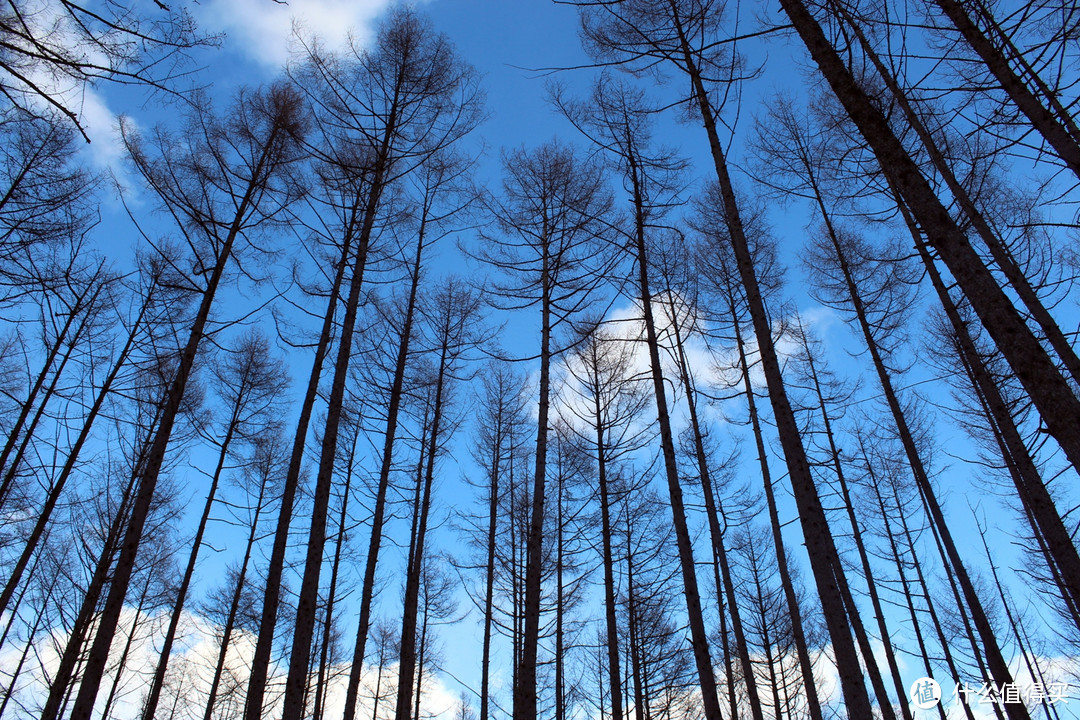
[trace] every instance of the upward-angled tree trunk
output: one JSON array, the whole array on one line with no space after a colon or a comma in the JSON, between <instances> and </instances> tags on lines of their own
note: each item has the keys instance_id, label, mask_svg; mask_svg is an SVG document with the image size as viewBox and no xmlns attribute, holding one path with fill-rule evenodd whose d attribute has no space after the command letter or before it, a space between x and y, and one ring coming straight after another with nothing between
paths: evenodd
<instances>
[{"instance_id":1,"label":"upward-angled tree trunk","mask_svg":"<svg viewBox=\"0 0 1080 720\"><path fill-rule=\"evenodd\" d=\"M847 713L851 719L869 717L872 712L843 600L834 581L834 573L842 572L842 567L814 481L784 384L767 311L762 298L756 270L741 218L723 147L717 130L715 114L700 71L697 67L690 43L679 26L679 40L682 50L682 62L691 82L693 99L700 113L707 135L719 187L724 219L757 342L774 417L784 454L823 613L832 643Z\"/></svg>"},{"instance_id":2,"label":"upward-angled tree trunk","mask_svg":"<svg viewBox=\"0 0 1080 720\"><path fill-rule=\"evenodd\" d=\"M209 690L207 696L203 720L214 720L215 704L224 672L232 634L239 611L250 560L254 549L259 527L259 520L266 503L270 480L266 475L260 474L257 494L246 539L244 555L237 576L225 622L222 628L222 638ZM272 457L272 445L263 450L266 454L261 460L269 462Z\"/></svg>"},{"instance_id":3,"label":"upward-angled tree trunk","mask_svg":"<svg viewBox=\"0 0 1080 720\"><path fill-rule=\"evenodd\" d=\"M884 525L885 535L890 547L890 551L900 577L904 596L920 646L928 676L932 676L931 658L924 643L920 624L918 620L913 600L916 594L910 589L903 562L890 517L899 516L902 526L905 545L912 558L912 564L916 572L917 585L926 604L927 611L942 650L943 657L951 677L959 681L961 677L950 646L940 620L913 543L910 529L903 515L900 503L887 507L885 497L885 483L894 481L890 478L881 477L874 469L862 435L858 435L859 447L869 479L868 485L873 491ZM969 720L975 720L971 710L965 702L965 710ZM898 495L891 493L895 501ZM945 717L943 708L941 714Z\"/></svg>"},{"instance_id":4,"label":"upward-angled tree trunk","mask_svg":"<svg viewBox=\"0 0 1080 720\"><path fill-rule=\"evenodd\" d=\"M537 683L536 678L540 625L543 543L550 402L550 368L552 353L551 295L552 291L551 264L548 244L544 241L541 263L541 313L537 428L530 515L525 550L526 559L523 592L523 617L521 657L514 689L513 720L530 720L537 717Z\"/></svg>"},{"instance_id":5,"label":"upward-angled tree trunk","mask_svg":"<svg viewBox=\"0 0 1080 720\"><path fill-rule=\"evenodd\" d=\"M58 666L51 679L48 694L40 716L40 720L56 720L66 705L69 693L73 690L73 681L88 635L98 611L101 596L108 581L108 574L120 542L134 492L136 472L128 480L119 500L112 520L106 533L100 555L97 559L77 614L61 654ZM135 460L136 469L142 463L142 457Z\"/></svg>"},{"instance_id":6,"label":"upward-angled tree trunk","mask_svg":"<svg viewBox=\"0 0 1080 720\"><path fill-rule=\"evenodd\" d=\"M735 293L727 292L728 311L733 319L732 325L744 395L747 401L748 413L754 437L777 561L777 567L792 623L792 631L803 677L807 701L812 720L821 720L822 714L820 700L817 694L814 666L811 659L802 620L802 614L788 562L787 552L783 540L781 523L758 410L756 397L751 382L751 375L741 328L737 318L741 317Z\"/></svg>"},{"instance_id":7,"label":"upward-angled tree trunk","mask_svg":"<svg viewBox=\"0 0 1080 720\"><path fill-rule=\"evenodd\" d=\"M426 236L426 216L420 225L410 278L410 287L401 329L388 401L386 425L383 436L383 445L362 587L359 620L346 692L344 720L353 720L357 700L374 596L376 571L382 539L395 443L411 342L414 334L414 324Z\"/></svg>"},{"instance_id":8,"label":"upward-angled tree trunk","mask_svg":"<svg viewBox=\"0 0 1080 720\"><path fill-rule=\"evenodd\" d=\"M856 516L854 505L833 430L832 423L808 338L804 329L800 327L799 332L804 351L813 391L817 401L830 459L839 487L867 586L885 655L903 717L907 720L912 720L911 711L907 703L907 690L903 683L882 605L860 525ZM881 702L888 702L886 696Z\"/></svg>"},{"instance_id":9,"label":"upward-angled tree trunk","mask_svg":"<svg viewBox=\"0 0 1080 720\"><path fill-rule=\"evenodd\" d=\"M508 280L494 284L492 302L537 309L539 316L539 349L530 359L538 362L537 424L533 476L524 546L525 575L520 597L520 639L516 644L513 720L534 720L537 713L537 670L540 639L544 533L551 394L551 363L564 352L555 339L558 326L573 322L590 301L590 293L601 281L599 272L586 270L598 266L596 240L600 227L599 216L606 211L608 203L597 164L579 160L573 151L555 140L532 150L518 149L505 158L504 196L490 201L501 231L511 239L486 235L479 257L499 269Z\"/></svg>"},{"instance_id":10,"label":"upward-angled tree trunk","mask_svg":"<svg viewBox=\"0 0 1080 720\"><path fill-rule=\"evenodd\" d=\"M724 595L742 671L742 677L751 714L754 720L763 720L762 700L759 695L756 676L743 624L720 521L723 509L717 507L716 491L713 484L702 428L697 413L697 396L686 355L678 313L669 291L669 328L672 333L688 410L696 463L704 500L708 525L714 553L720 570L721 582L716 589L717 593ZM808 699L811 694L816 702L816 690L808 690Z\"/></svg>"},{"instance_id":11,"label":"upward-angled tree trunk","mask_svg":"<svg viewBox=\"0 0 1080 720\"><path fill-rule=\"evenodd\" d=\"M658 334L652 305L653 297L650 288L650 272L645 233L644 200L636 167L629 176L632 183L635 218L633 248L637 269L637 289L642 308L646 343L649 355L650 369L668 491L676 538L692 645L702 696L702 709L707 720L722 720L708 638L705 628L693 554L678 468L659 349Z\"/></svg>"},{"instance_id":12,"label":"upward-angled tree trunk","mask_svg":"<svg viewBox=\"0 0 1080 720\"><path fill-rule=\"evenodd\" d=\"M1080 467L1080 401L976 253L962 230L958 227L889 126L887 121L859 86L802 0L781 0L781 4L825 78L875 155L882 171L903 197L919 225L950 271L1038 410L1049 432L1057 441L1074 467Z\"/></svg>"},{"instance_id":13,"label":"upward-angled tree trunk","mask_svg":"<svg viewBox=\"0 0 1080 720\"><path fill-rule=\"evenodd\" d=\"M420 679L423 668L423 657L417 658L417 622L433 484L435 480L435 468L446 440L444 424L448 402L448 394L460 356L467 346L468 326L476 321L474 301L470 293L451 283L437 298L438 307L434 309L434 338L439 356L430 403L430 425L425 416L422 436L424 449L421 454L422 471L417 474L417 502L414 508L414 530L410 543L404 601L398 675L398 692L395 715L396 720L411 720L414 716L413 697L414 681L417 687L415 699L418 707Z\"/></svg>"},{"instance_id":14,"label":"upward-angled tree trunk","mask_svg":"<svg viewBox=\"0 0 1080 720\"><path fill-rule=\"evenodd\" d=\"M64 310L65 319L48 349L44 362L26 399L22 402L19 414L9 431L8 437L0 454L0 471L4 474L0 483L0 509L5 505L10 491L34 434L36 427L57 387L65 367L75 350L84 330L91 320L92 310L98 296L105 287L104 283L92 279L72 301L69 307ZM39 403L36 397L50 376L49 384ZM35 414L25 426L32 410ZM53 367L59 357L59 363Z\"/></svg>"},{"instance_id":15,"label":"upward-angled tree trunk","mask_svg":"<svg viewBox=\"0 0 1080 720\"><path fill-rule=\"evenodd\" d=\"M613 536L611 515L612 497L609 485L605 433L600 394L596 393L593 398L594 406L597 465L597 472L601 517L603 579L604 587L605 621L609 687L612 720L622 720L623 714L622 699L622 678L620 666L615 581L614 573Z\"/></svg>"},{"instance_id":16,"label":"upward-angled tree trunk","mask_svg":"<svg viewBox=\"0 0 1080 720\"><path fill-rule=\"evenodd\" d=\"M326 539L326 528L348 372L353 352L353 340L369 247L382 193L386 185L390 150L396 125L396 114L392 111L381 141L356 238L357 250L337 339L338 345L323 431L303 572L299 594L282 711L282 720L300 720L303 715L321 572ZM247 720L257 720L251 714L255 708L249 703Z\"/></svg>"},{"instance_id":17,"label":"upward-angled tree trunk","mask_svg":"<svg viewBox=\"0 0 1080 720\"><path fill-rule=\"evenodd\" d=\"M141 305L137 316L112 366L97 392L76 439L68 452L62 468L39 511L35 524L26 540L19 558L15 563L0 595L0 615L5 612L36 549L44 536L53 513L66 485L76 468L81 451L91 434L94 424L120 373L126 367L130 355L143 328L143 321L151 304L157 280L154 279L148 294Z\"/></svg>"},{"instance_id":18,"label":"upward-angled tree trunk","mask_svg":"<svg viewBox=\"0 0 1080 720\"><path fill-rule=\"evenodd\" d=\"M282 86L271 93L269 100L272 106L269 124L256 152L250 176L235 197L236 211L216 255L186 342L179 356L178 365L165 397L161 419L153 438L149 441L145 464L141 469L126 531L112 575L108 593L71 715L72 720L89 720L93 709L142 538L143 531L155 493L157 483L199 346L203 338L216 293L229 262L233 247L266 189L269 178L287 158L285 149L295 140L298 129L298 99ZM217 229L207 222L204 231L214 233Z\"/></svg>"},{"instance_id":19,"label":"upward-angled tree trunk","mask_svg":"<svg viewBox=\"0 0 1080 720\"><path fill-rule=\"evenodd\" d=\"M265 410L280 404L273 401L285 389L279 379L283 369L269 357L269 344L253 336L248 336L232 351L235 355L224 360L218 375L232 401L224 428L224 434L219 441L219 451L214 469L210 474L210 484L189 555L174 601L159 657L143 708L143 720L151 720L155 717L169 662L190 585L193 579L205 532L217 498L217 491L229 457L234 453L233 443L237 436L250 437L265 430L274 422L263 413L253 412L255 404L266 402ZM260 418L264 424L259 428Z\"/></svg>"},{"instance_id":20,"label":"upward-angled tree trunk","mask_svg":"<svg viewBox=\"0 0 1080 720\"><path fill-rule=\"evenodd\" d=\"M342 556L345 549L347 531L350 520L348 512L356 461L356 448L361 436L358 417L356 427L351 428L353 434L345 462L345 478L341 488L341 496L337 530L335 539L330 582L327 592L323 622L323 633L320 645L320 655L317 666L317 674L316 689L313 704L313 714L317 717L322 717L324 713L330 675L329 656L330 648L333 643L334 627L334 613L337 602L337 588L340 579Z\"/></svg>"},{"instance_id":21,"label":"upward-angled tree trunk","mask_svg":"<svg viewBox=\"0 0 1080 720\"><path fill-rule=\"evenodd\" d=\"M978 596L963 564L948 527L914 437L894 386L868 315L868 310L853 276L849 258L828 213L822 203L820 207L837 266L842 274L851 307L871 358L880 385L920 493L926 506L933 528L940 537L948 564L953 568L975 627L979 634L993 678L1000 685L1014 681ZM1027 718L1028 714L1021 704L1009 703L1005 709L1016 720Z\"/></svg>"},{"instance_id":22,"label":"upward-angled tree trunk","mask_svg":"<svg viewBox=\"0 0 1080 720\"><path fill-rule=\"evenodd\" d=\"M249 675L245 703L245 720L261 720L263 702L277 620L290 526L297 495L309 424L317 396L323 365L330 348L335 316L350 259L352 233L346 233L328 297L326 308L294 434L289 462L286 472L270 558L267 568L259 627Z\"/></svg>"},{"instance_id":23,"label":"upward-angled tree trunk","mask_svg":"<svg viewBox=\"0 0 1080 720\"><path fill-rule=\"evenodd\" d=\"M1011 470L1010 474L1022 504L1030 511L1034 528L1044 539L1049 557L1061 575L1062 585L1074 607L1080 607L1080 556L1042 477L993 378L988 371L966 325L960 315L925 245L920 242L916 246L953 331L958 354L977 394L986 411L987 419L999 440L1003 457Z\"/></svg>"}]
</instances>

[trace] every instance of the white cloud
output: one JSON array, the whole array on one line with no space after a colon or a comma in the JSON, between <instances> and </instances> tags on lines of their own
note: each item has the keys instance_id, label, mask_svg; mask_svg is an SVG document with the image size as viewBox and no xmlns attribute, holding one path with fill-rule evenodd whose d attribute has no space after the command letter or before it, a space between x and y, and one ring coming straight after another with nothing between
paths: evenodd
<instances>
[{"instance_id":1,"label":"white cloud","mask_svg":"<svg viewBox=\"0 0 1080 720\"><path fill-rule=\"evenodd\" d=\"M228 36L228 43L237 51L272 71L277 71L287 62L293 42L294 24L305 37L318 36L328 48L340 48L346 45L351 35L357 44L364 45L372 36L377 18L393 4L395 0L296 0L290 4L269 2L265 0L210 0L197 5L200 25L209 31L224 30Z\"/></svg>"},{"instance_id":2,"label":"white cloud","mask_svg":"<svg viewBox=\"0 0 1080 720\"><path fill-rule=\"evenodd\" d=\"M137 614L133 608L125 607L98 698L98 709L102 708L113 682L127 635L136 620L139 628L129 649L121 676L120 688L110 716L119 720L139 717L147 685L156 665L158 651L167 621L164 614ZM220 630L203 617L185 611L182 616L177 641L170 659L168 677L160 706L187 708L193 715L201 716L209 691L212 672L218 658ZM62 648L68 638L65 632L38 633L33 642L37 646L28 655L30 665L24 665L14 695L26 707L36 708L47 694L46 677L51 677L59 664L58 648ZM234 630L225 666L226 686L233 683L242 692L240 697L227 697L225 686L220 689L218 710L223 713L225 704L241 702L255 646L255 636L246 632ZM425 672L422 701L423 715L449 717L459 697L437 672ZM332 666L325 716L334 718L342 714L349 666L347 662ZM366 663L362 673L358 713L359 717L371 717L373 713L372 689L376 686L378 668ZM26 644L9 642L0 652L0 688L19 664ZM279 716L284 668L272 666L269 684L275 689L268 693L266 717ZM392 709L398 669L395 663L382 668L380 708Z\"/></svg>"},{"instance_id":3,"label":"white cloud","mask_svg":"<svg viewBox=\"0 0 1080 720\"><path fill-rule=\"evenodd\" d=\"M124 152L117 128L117 116L108 106L103 96L88 87L83 94L80 116L80 121L91 141L86 150L86 155L90 163L97 169L111 169L120 174Z\"/></svg>"}]
</instances>

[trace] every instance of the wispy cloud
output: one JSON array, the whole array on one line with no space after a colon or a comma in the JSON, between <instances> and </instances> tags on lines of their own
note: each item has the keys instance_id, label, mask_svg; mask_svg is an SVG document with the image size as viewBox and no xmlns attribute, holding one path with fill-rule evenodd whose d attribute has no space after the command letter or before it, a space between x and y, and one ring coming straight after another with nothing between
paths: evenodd
<instances>
[{"instance_id":1,"label":"wispy cloud","mask_svg":"<svg viewBox=\"0 0 1080 720\"><path fill-rule=\"evenodd\" d=\"M197 11L200 23L207 30L221 29L227 33L232 49L272 71L280 69L287 61L293 45L294 27L305 36L317 36L329 48L343 47L351 37L362 46L373 34L376 21L383 12L395 4L395 0L307 0L290 4L265 2L267 0L210 0L200 4Z\"/></svg>"}]
</instances>

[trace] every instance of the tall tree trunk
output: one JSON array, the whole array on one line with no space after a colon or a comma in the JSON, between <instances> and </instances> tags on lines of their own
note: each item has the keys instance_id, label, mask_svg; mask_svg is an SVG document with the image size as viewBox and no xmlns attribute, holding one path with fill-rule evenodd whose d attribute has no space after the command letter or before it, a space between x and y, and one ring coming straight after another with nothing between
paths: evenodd
<instances>
[{"instance_id":1,"label":"tall tree trunk","mask_svg":"<svg viewBox=\"0 0 1080 720\"><path fill-rule=\"evenodd\" d=\"M751 716L756 720L763 720L764 716L756 678L744 629L740 610L723 537L724 531L719 524L723 509L718 507L701 426L697 415L696 392L685 355L685 351L676 309L672 303L669 321L674 338L676 355L678 360L683 387L685 393L694 445L694 453L703 495L713 551L720 569L721 584L717 586L717 592L725 595L746 691L746 699L750 707Z\"/></svg>"},{"instance_id":2,"label":"tall tree trunk","mask_svg":"<svg viewBox=\"0 0 1080 720\"><path fill-rule=\"evenodd\" d=\"M426 463L423 473L417 477L418 487L422 492L415 510L416 529L411 543L405 591L399 661L398 695L395 716L396 720L411 720L413 708L413 691L414 679L419 686L419 674L417 670L417 616L432 488L434 483L435 465L439 452L441 426L444 412L444 393L448 370L448 348L445 343L441 350L433 404L431 424L427 434L422 461ZM415 699L419 702L419 690Z\"/></svg>"},{"instance_id":3,"label":"tall tree trunk","mask_svg":"<svg viewBox=\"0 0 1080 720\"><path fill-rule=\"evenodd\" d=\"M1049 556L1061 575L1063 584L1074 607L1080 607L1080 557L1053 499L1022 438L1006 402L986 366L937 269L924 244L920 242L916 246L936 292L952 328L959 357L986 412L988 422L1000 440L1003 458L1014 471L1010 473L1022 504L1031 512L1034 527L1044 539Z\"/></svg>"},{"instance_id":4,"label":"tall tree trunk","mask_svg":"<svg viewBox=\"0 0 1080 720\"><path fill-rule=\"evenodd\" d=\"M337 307L349 262L353 232L346 232L327 301L326 308L294 434L289 464L286 473L263 594L259 627L249 675L243 720L261 720L263 703L277 621L290 527L298 490L309 425L315 402L318 396L323 364L329 352Z\"/></svg>"},{"instance_id":5,"label":"tall tree trunk","mask_svg":"<svg viewBox=\"0 0 1080 720\"><path fill-rule=\"evenodd\" d=\"M143 720L154 720L163 686L172 649L189 587L193 577L203 537L216 497L218 486L222 475L241 410L242 393L237 393L237 400L232 409L225 436L222 440L203 511L194 537L191 551L181 580L170 616L159 657L145 702L142 714Z\"/></svg>"},{"instance_id":6,"label":"tall tree trunk","mask_svg":"<svg viewBox=\"0 0 1080 720\"><path fill-rule=\"evenodd\" d=\"M146 520L149 514L157 483L195 359L217 290L230 259L233 245L249 215L257 193L262 189L279 135L287 132L279 119L275 120L256 163L250 180L237 206L237 210L211 272L188 338L180 355L178 367L168 390L157 431L149 445L146 463L140 474L128 525L112 575L109 591L71 715L71 720L89 720L91 715L134 567Z\"/></svg>"},{"instance_id":7,"label":"tall tree trunk","mask_svg":"<svg viewBox=\"0 0 1080 720\"><path fill-rule=\"evenodd\" d=\"M149 296L144 302L120 352L98 391L74 443L69 450L57 480L52 486L38 514L35 524L25 542L21 554L15 563L0 595L0 615L5 612L36 549L44 536L53 512L68 481L76 468L81 450L90 436L92 428L121 370L125 367L150 303Z\"/></svg>"},{"instance_id":8,"label":"tall tree trunk","mask_svg":"<svg viewBox=\"0 0 1080 720\"><path fill-rule=\"evenodd\" d=\"M729 311L734 319L733 326L741 376L754 438L770 522L779 575L792 625L792 631L803 677L808 708L812 720L822 720L822 710L816 687L813 663L811 659L802 620L802 613L792 577L783 540L781 523L759 415L741 328L738 322L739 315L735 294L729 291L727 298Z\"/></svg>"},{"instance_id":9,"label":"tall tree trunk","mask_svg":"<svg viewBox=\"0 0 1080 720\"><path fill-rule=\"evenodd\" d=\"M691 541L681 487L659 349L659 343L652 305L653 300L650 284L649 258L646 248L644 208L642 192L635 173L631 173L634 190L635 224L634 247L638 272L638 292L642 308L654 395L669 497L675 531L693 652L701 691L702 709L707 720L722 720L707 633L705 629Z\"/></svg>"},{"instance_id":10,"label":"tall tree trunk","mask_svg":"<svg viewBox=\"0 0 1080 720\"><path fill-rule=\"evenodd\" d=\"M415 314L422 262L422 254L425 244L425 218L421 224L413 266L409 294L395 361L395 367L388 400L386 427L384 433L380 469L372 518L372 524L361 592L361 600L358 624L346 692L343 720L354 720L368 633L375 590L377 563L381 546L391 472L393 467L393 453L397 435L397 430Z\"/></svg>"},{"instance_id":11,"label":"tall tree trunk","mask_svg":"<svg viewBox=\"0 0 1080 720\"><path fill-rule=\"evenodd\" d=\"M611 720L623 720L622 698L622 678L620 667L615 579L614 574L613 531L611 519L611 495L609 486L604 425L601 421L602 413L599 392L593 396L593 409L596 420L595 427L599 492L600 497L604 594L609 688L611 707Z\"/></svg>"},{"instance_id":12,"label":"tall tree trunk","mask_svg":"<svg viewBox=\"0 0 1080 720\"><path fill-rule=\"evenodd\" d=\"M959 181L931 133L921 119L907 95L873 48L861 28L840 6L836 6L859 41L864 54L872 63L890 91L911 127L916 132L934 167L990 252L995 262L1003 272L1019 298L1040 328L1076 383L1080 383L1080 359L1009 250L991 227L966 188Z\"/></svg>"},{"instance_id":13,"label":"tall tree trunk","mask_svg":"<svg viewBox=\"0 0 1080 720\"><path fill-rule=\"evenodd\" d=\"M28 631L27 640L16 664L10 673L10 681L4 690L3 698L0 702L0 718L2 718L9 702L16 689L16 685L22 672L24 666L31 652L35 650L34 639L45 623L47 615L46 610L52 598L53 592L62 575L56 571L49 580L41 599L41 607L35 615L33 622ZM12 610L12 616L0 641L0 648L15 620L15 616L27 591L25 587L17 599ZM31 568L31 575L37 569L40 558L40 554Z\"/></svg>"},{"instance_id":14,"label":"tall tree trunk","mask_svg":"<svg viewBox=\"0 0 1080 720\"><path fill-rule=\"evenodd\" d=\"M89 286L68 311L68 316L61 330L50 347L48 355L31 391L10 433L0 457L0 468L5 473L0 485L0 509L5 504L26 453L31 443L38 423L45 414L46 407L57 390L63 371L76 348L77 344L90 319L87 306L92 306L102 288L98 282ZM40 402L36 406L33 417L24 432L23 426L39 392L55 361L62 348L63 353ZM76 318L81 318L70 339L68 334ZM12 458L11 453L20 434L22 438ZM92 289L93 293L88 302L83 302Z\"/></svg>"},{"instance_id":15,"label":"tall tree trunk","mask_svg":"<svg viewBox=\"0 0 1080 720\"><path fill-rule=\"evenodd\" d=\"M514 688L513 720L534 720L537 716L537 661L540 633L543 543L550 402L550 373L552 333L551 307L553 284L548 242L544 238L541 274L541 331L537 431L535 450L535 462L530 517L525 550L526 558L523 594L523 628L520 663Z\"/></svg>"},{"instance_id":16,"label":"tall tree trunk","mask_svg":"<svg viewBox=\"0 0 1080 720\"><path fill-rule=\"evenodd\" d=\"M842 572L839 558L813 478L783 381L779 360L773 343L768 315L760 291L752 256L742 223L722 144L717 131L715 118L702 76L696 67L689 43L680 28L680 40L683 50L683 60L690 76L694 100L700 112L707 135L720 189L725 219L758 345L774 417L787 465L814 577L832 644L847 713L852 719L869 717L872 712L842 598L834 582L834 572Z\"/></svg>"},{"instance_id":17,"label":"tall tree trunk","mask_svg":"<svg viewBox=\"0 0 1080 720\"><path fill-rule=\"evenodd\" d=\"M489 475L488 519L485 568L485 585L481 677L480 710L479 720L490 720L490 681L491 649L494 607L495 564L499 509L502 447L501 411L493 444L493 450Z\"/></svg>"},{"instance_id":18,"label":"tall tree trunk","mask_svg":"<svg viewBox=\"0 0 1080 720\"><path fill-rule=\"evenodd\" d=\"M349 521L348 508L354 471L356 448L361 432L358 427L354 432L346 464L346 473L341 492L341 502L331 570L331 577L328 590L318 666L318 675L313 709L315 717L323 718L328 690L330 668L329 663L329 649L333 641L333 624L337 590L343 549L346 541L346 530Z\"/></svg>"},{"instance_id":19,"label":"tall tree trunk","mask_svg":"<svg viewBox=\"0 0 1080 720\"><path fill-rule=\"evenodd\" d=\"M907 720L912 720L911 712L906 701L907 693L901 677L870 562L869 557L855 512L854 506L836 442L825 398L816 369L813 356L805 331L801 331L801 336L811 380L828 446L829 455L841 492L842 497L866 583L868 592L877 622L881 640L903 717Z\"/></svg>"},{"instance_id":20,"label":"tall tree trunk","mask_svg":"<svg viewBox=\"0 0 1080 720\"><path fill-rule=\"evenodd\" d=\"M357 239L357 252L338 338L338 346L323 432L302 578L297 604L296 617L282 709L282 720L300 720L304 713L304 699L308 682L308 668L310 660L321 571L326 540L326 527L337 452L337 445L349 367L353 351L353 340L369 245L385 177L386 151L392 132L391 128L384 139L383 150L377 163ZM245 720L257 720L254 716Z\"/></svg>"},{"instance_id":21,"label":"tall tree trunk","mask_svg":"<svg viewBox=\"0 0 1080 720\"><path fill-rule=\"evenodd\" d=\"M259 517L262 513L266 491L266 478L260 484L259 491L250 528L246 540L245 551L238 574L225 623L222 629L222 640L206 702L203 720L214 720L214 707L225 666L232 632L238 615L248 568L257 536Z\"/></svg>"},{"instance_id":22,"label":"tall tree trunk","mask_svg":"<svg viewBox=\"0 0 1080 720\"><path fill-rule=\"evenodd\" d=\"M984 649L991 674L998 685L1012 683L1013 679L981 603L953 540L920 453L886 365L859 288L854 279L848 257L819 194L817 198L838 267L842 274L850 304L871 359L879 382L910 467L931 521L931 526L940 537L947 565L952 567ZM1023 705L1011 703L1006 708L1013 720L1027 720L1028 714Z\"/></svg>"},{"instance_id":23,"label":"tall tree trunk","mask_svg":"<svg viewBox=\"0 0 1080 720\"><path fill-rule=\"evenodd\" d=\"M136 460L136 471L129 477L106 535L100 555L97 560L77 615L62 652L59 664L51 680L48 695L40 716L40 720L56 720L66 706L69 693L74 689L73 680L89 633L98 611L100 599L109 579L109 571L121 540L124 524L127 519L136 485L139 465L144 461L141 457Z\"/></svg>"}]
</instances>

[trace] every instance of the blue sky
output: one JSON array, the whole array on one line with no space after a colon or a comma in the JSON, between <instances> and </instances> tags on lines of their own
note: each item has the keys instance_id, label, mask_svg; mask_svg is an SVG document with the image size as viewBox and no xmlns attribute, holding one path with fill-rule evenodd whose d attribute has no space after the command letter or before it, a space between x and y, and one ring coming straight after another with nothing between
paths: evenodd
<instances>
[{"instance_id":1,"label":"blue sky","mask_svg":"<svg viewBox=\"0 0 1080 720\"><path fill-rule=\"evenodd\" d=\"M491 189L498 189L500 148L539 144L557 135L576 143L575 131L552 111L545 98L545 78L529 68L572 66L588 62L578 41L576 9L544 0L430 0L419 5L438 30L450 35L462 57L482 73L491 118L470 138L475 148L487 147L479 176ZM370 36L378 16L389 4L381 0L296 0L290 5L275 5L266 0L206 0L192 10L205 32L227 32L222 49L202 51L196 61L207 69L192 78L199 84L212 84L214 96L224 101L237 86L271 80L289 56L289 36L293 15L299 15L304 28L326 35L330 44L342 42L349 26L359 40ZM111 128L112 114L129 113L141 127L170 121L175 113L156 102L146 106L135 92L109 87L88 92L84 112L94 143L86 150L95 165L119 167L120 156ZM747 131L756 105L782 87L800 93L804 78L783 40L771 41L758 59L770 58L766 74L747 85L741 128ZM951 461L946 502L958 525L971 526L962 518L968 500L981 499L970 490L981 483L961 461ZM701 128L668 119L657 128L656 139L679 148L692 160L708 153ZM844 350L855 347L851 334L818 307L818 330L830 344L830 356L846 370L863 367L862 359L852 359ZM797 273L796 250L801 243L807 218L797 206L772 218L775 232L782 240L787 264ZM448 654L475 668L478 646L467 641L476 631L471 625L447 632ZM103 228L117 228L112 240L100 241L119 260L132 250L118 205L108 207ZM946 420L939 423L939 441L953 449L965 447L962 435ZM815 306L797 282L789 282L787 293L801 310L815 313ZM569 86L586 90L592 72L573 71L559 75ZM460 266L450 242L442 250L449 267ZM995 509L992 513L1006 528L1012 525L1011 515ZM981 556L975 535L966 538L973 557ZM457 486L455 479L448 476L440 489L453 493ZM307 359L300 361L294 383L299 385ZM864 396L878 394L870 380L864 384ZM1004 536L999 546L1003 554L1014 555ZM737 165L742 159L737 145L731 158ZM387 587L383 597L396 596L397 588ZM915 382L926 377L917 371L909 380ZM694 170L700 174L709 168L699 165Z\"/></svg>"}]
</instances>

